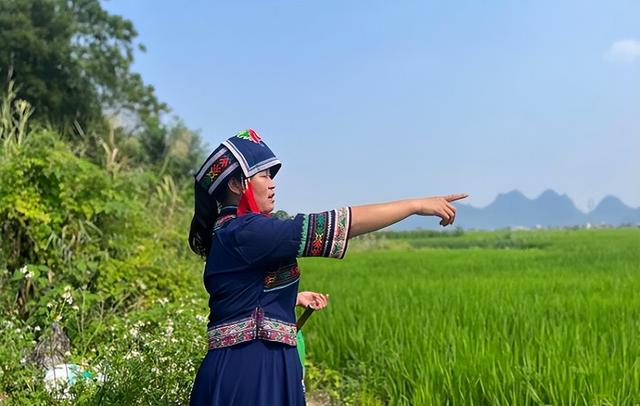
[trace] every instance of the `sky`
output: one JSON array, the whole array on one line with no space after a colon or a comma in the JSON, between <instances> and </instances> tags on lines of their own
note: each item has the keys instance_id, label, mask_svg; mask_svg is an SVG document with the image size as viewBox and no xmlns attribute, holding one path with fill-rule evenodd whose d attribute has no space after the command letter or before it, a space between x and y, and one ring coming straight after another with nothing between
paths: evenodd
<instances>
[{"instance_id":1,"label":"sky","mask_svg":"<svg viewBox=\"0 0 640 406\"><path fill-rule=\"evenodd\" d=\"M198 130L211 150L225 139L248 127L256 130L284 164L277 177L276 206L290 213L318 211L343 206L453 193L470 193L466 203L480 208L488 205L498 194L517 189L533 199L548 188L569 196L583 212L607 195L615 195L629 206L640 206L640 1L384 1L209 1L110 0L102 3L108 11L132 20L147 51L137 53L133 68L191 129Z\"/></svg>"}]
</instances>

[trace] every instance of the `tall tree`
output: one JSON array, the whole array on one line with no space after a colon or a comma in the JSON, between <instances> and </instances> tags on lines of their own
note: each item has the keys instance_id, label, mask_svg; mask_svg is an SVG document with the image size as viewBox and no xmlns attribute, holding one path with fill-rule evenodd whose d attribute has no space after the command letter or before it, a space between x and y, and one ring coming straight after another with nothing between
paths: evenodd
<instances>
[{"instance_id":1,"label":"tall tree","mask_svg":"<svg viewBox=\"0 0 640 406\"><path fill-rule=\"evenodd\" d=\"M0 72L7 77L12 76L19 85L18 97L28 100L35 108L34 118L44 120L58 127L68 127L76 122L83 127L102 120L104 110L132 112L136 118L145 119L166 110L166 106L157 100L152 86L144 84L140 75L131 71L135 46L144 51L144 46L134 43L137 33L131 21L120 16L112 15L105 11L98 0L1 0L0 5Z\"/></svg>"}]
</instances>

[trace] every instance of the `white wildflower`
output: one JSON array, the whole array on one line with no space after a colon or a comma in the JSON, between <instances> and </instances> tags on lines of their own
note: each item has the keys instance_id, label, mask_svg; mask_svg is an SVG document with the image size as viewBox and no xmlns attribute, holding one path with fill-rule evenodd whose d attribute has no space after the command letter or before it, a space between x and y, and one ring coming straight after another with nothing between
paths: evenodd
<instances>
[{"instance_id":1,"label":"white wildflower","mask_svg":"<svg viewBox=\"0 0 640 406\"><path fill-rule=\"evenodd\" d=\"M25 279L30 279L33 277L33 273L32 272L28 270L28 266L26 265L21 268L20 267L20 272L23 274Z\"/></svg>"},{"instance_id":2,"label":"white wildflower","mask_svg":"<svg viewBox=\"0 0 640 406\"><path fill-rule=\"evenodd\" d=\"M79 311L79 306L77 305L73 305L72 308L73 310L78 311Z\"/></svg>"},{"instance_id":3,"label":"white wildflower","mask_svg":"<svg viewBox=\"0 0 640 406\"><path fill-rule=\"evenodd\" d=\"M138 281L139 287L140 285L141 290L147 290L147 285L140 281Z\"/></svg>"},{"instance_id":4,"label":"white wildflower","mask_svg":"<svg viewBox=\"0 0 640 406\"><path fill-rule=\"evenodd\" d=\"M58 314L54 317L54 321L58 322L62 320L62 316L59 314Z\"/></svg>"},{"instance_id":5,"label":"white wildflower","mask_svg":"<svg viewBox=\"0 0 640 406\"><path fill-rule=\"evenodd\" d=\"M54 305L52 302L48 302L47 304L47 308L51 309Z\"/></svg>"},{"instance_id":6,"label":"white wildflower","mask_svg":"<svg viewBox=\"0 0 640 406\"><path fill-rule=\"evenodd\" d=\"M37 332L41 331L41 330L40 326L36 325L34 328L34 331Z\"/></svg>"},{"instance_id":7,"label":"white wildflower","mask_svg":"<svg viewBox=\"0 0 640 406\"><path fill-rule=\"evenodd\" d=\"M71 286L67 285L66 285L64 289L64 293L62 294L62 298L64 299L66 303L71 304L73 303L72 288Z\"/></svg>"},{"instance_id":8,"label":"white wildflower","mask_svg":"<svg viewBox=\"0 0 640 406\"><path fill-rule=\"evenodd\" d=\"M139 352L136 350L132 350L132 351L124 356L124 359L129 360L129 359L138 358L140 357L140 352Z\"/></svg>"}]
</instances>

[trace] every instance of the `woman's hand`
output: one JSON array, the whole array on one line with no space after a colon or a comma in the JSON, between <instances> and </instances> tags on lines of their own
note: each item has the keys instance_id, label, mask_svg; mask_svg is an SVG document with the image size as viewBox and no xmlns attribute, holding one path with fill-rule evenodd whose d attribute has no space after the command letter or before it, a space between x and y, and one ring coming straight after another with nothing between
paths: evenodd
<instances>
[{"instance_id":1,"label":"woman's hand","mask_svg":"<svg viewBox=\"0 0 640 406\"><path fill-rule=\"evenodd\" d=\"M469 195L465 194L455 194L453 195L416 199L408 199L376 204L357 206L351 207L351 227L349 231L349 238L353 238L360 235L378 230L396 223L413 214L424 215L433 215L438 216L442 219L440 224L444 226L452 224L455 219L455 209L451 202L465 198Z\"/></svg>"},{"instance_id":2,"label":"woman's hand","mask_svg":"<svg viewBox=\"0 0 640 406\"><path fill-rule=\"evenodd\" d=\"M450 203L468 197L468 194L452 194L454 195L441 196L425 198L416 200L416 207L415 214L422 215L431 215L441 217L440 225L445 226L455 223L456 208Z\"/></svg>"},{"instance_id":3,"label":"woman's hand","mask_svg":"<svg viewBox=\"0 0 640 406\"><path fill-rule=\"evenodd\" d=\"M296 305L303 307L310 307L316 310L320 310L327 306L328 300L329 295L322 294L308 291L298 292L297 298Z\"/></svg>"}]
</instances>

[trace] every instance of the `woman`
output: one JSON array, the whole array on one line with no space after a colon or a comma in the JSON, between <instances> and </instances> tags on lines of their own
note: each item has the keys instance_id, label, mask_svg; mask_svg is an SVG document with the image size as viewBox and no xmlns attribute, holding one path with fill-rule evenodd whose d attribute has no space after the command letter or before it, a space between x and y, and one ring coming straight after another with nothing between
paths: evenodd
<instances>
[{"instance_id":1,"label":"woman","mask_svg":"<svg viewBox=\"0 0 640 406\"><path fill-rule=\"evenodd\" d=\"M209 295L210 313L208 327L209 350L201 364L195 379L190 401L192 405L305 405L302 369L296 350L295 308L300 272L295 258L301 256L321 256L341 259L346 252L348 239L389 226L413 214L439 216L443 227L454 223L456 210L451 202L464 198L465 194L395 201L388 203L349 207L313 214L301 214L286 220L269 217L275 206L275 184L273 179L282 164L254 130L248 129L225 141L208 157L195 176L195 212L188 240L192 250L206 259L204 282Z\"/></svg>"}]
</instances>

